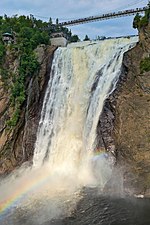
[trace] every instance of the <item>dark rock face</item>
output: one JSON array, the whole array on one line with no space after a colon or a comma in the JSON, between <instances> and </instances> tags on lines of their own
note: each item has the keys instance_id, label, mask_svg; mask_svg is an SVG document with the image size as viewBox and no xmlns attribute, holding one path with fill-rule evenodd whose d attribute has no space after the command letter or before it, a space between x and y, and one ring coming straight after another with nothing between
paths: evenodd
<instances>
[{"instance_id":1,"label":"dark rock face","mask_svg":"<svg viewBox=\"0 0 150 225\"><path fill-rule=\"evenodd\" d=\"M100 117L97 129L97 142L98 148L105 148L105 150L113 151L111 152L114 153L114 149L115 145L114 144L114 140L112 136L112 134L114 127L114 115L113 111L112 104L110 104L110 99L107 99L104 106L102 113Z\"/></svg>"},{"instance_id":2,"label":"dark rock face","mask_svg":"<svg viewBox=\"0 0 150 225\"><path fill-rule=\"evenodd\" d=\"M122 85L126 82L127 76L127 69L124 64L122 67L121 75L120 75L118 83L116 84L116 88L112 94L105 100L105 104L104 105L103 110L99 119L99 122L97 128L97 144L98 148L103 148L107 151L112 153L116 158L117 156L117 154L115 144L114 129L115 131L115 121L116 107L118 96L119 96Z\"/></svg>"},{"instance_id":3,"label":"dark rock face","mask_svg":"<svg viewBox=\"0 0 150 225\"><path fill-rule=\"evenodd\" d=\"M32 159L35 141L36 141L36 134L40 117L41 110L42 108L42 104L48 82L50 74L52 60L54 51L55 51L56 47L50 47L41 46L36 49L36 53L38 57L39 62L41 66L39 73L30 78L26 82L26 100L22 108L21 115L16 127L12 131L7 130L5 125L11 110L9 104L9 91L4 90L3 86L1 86L0 95L0 155L0 173L9 172L17 166L19 166L24 162L28 160ZM12 69L15 70L14 66L12 66Z\"/></svg>"},{"instance_id":4,"label":"dark rock face","mask_svg":"<svg viewBox=\"0 0 150 225\"><path fill-rule=\"evenodd\" d=\"M137 194L142 194L146 196L150 196L150 131L150 121L149 123L150 115L150 72L141 73L140 68L140 61L146 57L149 57L150 51L150 25L144 29L140 30L140 40L136 47L125 53L123 63L122 73L120 79L114 92L107 100L102 114L99 123L98 130L98 134L101 135L99 142L101 146L101 139L103 139L107 149L109 145L115 145L115 151L117 159L117 164L122 168L124 176L124 185L125 191Z\"/></svg>"}]
</instances>

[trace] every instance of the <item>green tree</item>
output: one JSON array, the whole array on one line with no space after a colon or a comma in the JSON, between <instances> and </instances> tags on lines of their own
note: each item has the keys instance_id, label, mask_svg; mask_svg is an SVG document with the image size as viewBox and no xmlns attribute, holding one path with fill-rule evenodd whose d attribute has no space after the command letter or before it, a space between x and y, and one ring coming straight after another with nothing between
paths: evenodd
<instances>
[{"instance_id":1,"label":"green tree","mask_svg":"<svg viewBox=\"0 0 150 225\"><path fill-rule=\"evenodd\" d=\"M50 16L49 21L50 27L53 23L52 22L52 18Z\"/></svg>"},{"instance_id":2,"label":"green tree","mask_svg":"<svg viewBox=\"0 0 150 225\"><path fill-rule=\"evenodd\" d=\"M70 39L70 42L77 42L81 40L79 38L78 35L72 35Z\"/></svg>"},{"instance_id":3,"label":"green tree","mask_svg":"<svg viewBox=\"0 0 150 225\"><path fill-rule=\"evenodd\" d=\"M89 35L85 35L85 39L84 37L83 41L89 41L91 39L87 36Z\"/></svg>"},{"instance_id":4,"label":"green tree","mask_svg":"<svg viewBox=\"0 0 150 225\"><path fill-rule=\"evenodd\" d=\"M56 25L60 24L59 23L59 21L57 17L56 19Z\"/></svg>"},{"instance_id":5,"label":"green tree","mask_svg":"<svg viewBox=\"0 0 150 225\"><path fill-rule=\"evenodd\" d=\"M139 29L148 25L150 17L150 4L148 4L148 7L145 11L145 15L142 17L138 12L134 18L133 23L133 28L137 29L135 28Z\"/></svg>"},{"instance_id":6,"label":"green tree","mask_svg":"<svg viewBox=\"0 0 150 225\"><path fill-rule=\"evenodd\" d=\"M149 21L148 16L146 16L146 15L142 17L140 21L140 27L144 27L147 26Z\"/></svg>"},{"instance_id":7,"label":"green tree","mask_svg":"<svg viewBox=\"0 0 150 225\"><path fill-rule=\"evenodd\" d=\"M140 25L140 21L141 17L138 12L134 18L133 23L133 27L134 29L138 29Z\"/></svg>"}]
</instances>

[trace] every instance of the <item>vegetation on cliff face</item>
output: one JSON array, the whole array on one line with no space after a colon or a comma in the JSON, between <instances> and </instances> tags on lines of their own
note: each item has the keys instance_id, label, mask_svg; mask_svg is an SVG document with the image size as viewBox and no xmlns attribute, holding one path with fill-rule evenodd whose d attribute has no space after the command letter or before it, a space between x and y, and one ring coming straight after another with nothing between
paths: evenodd
<instances>
[{"instance_id":1,"label":"vegetation on cliff face","mask_svg":"<svg viewBox=\"0 0 150 225\"><path fill-rule=\"evenodd\" d=\"M63 31L70 39L70 40L74 41L74 37L71 33L67 28L60 28L57 24L52 26L52 21L50 17L49 22L44 22L40 20L36 20L33 16L29 17L23 16L16 17L18 16L8 17L6 14L4 17L0 17L0 71L1 79L6 87L9 83L10 95L10 102L12 109L13 107L13 112L10 118L7 122L7 126L11 128L17 125L21 109L23 103L26 98L26 82L28 78L33 76L37 72L39 68L39 64L34 51L38 45L43 44L47 45L51 43L49 42L50 34L55 31ZM7 32L11 33L14 37L14 42L9 45L5 45L2 40L2 35ZM12 64L15 59L19 61L18 67L15 72L12 72L10 68L11 66L5 61L9 61L9 57L10 56L6 57L6 53L12 57ZM76 39L79 40L78 36Z\"/></svg>"},{"instance_id":2,"label":"vegetation on cliff face","mask_svg":"<svg viewBox=\"0 0 150 225\"><path fill-rule=\"evenodd\" d=\"M5 52L5 48L1 40L0 42L0 67L2 65L4 58Z\"/></svg>"},{"instance_id":3,"label":"vegetation on cliff face","mask_svg":"<svg viewBox=\"0 0 150 225\"><path fill-rule=\"evenodd\" d=\"M147 57L143 59L140 63L140 67L141 73L145 72L149 72L150 70L150 57Z\"/></svg>"},{"instance_id":4,"label":"vegetation on cliff face","mask_svg":"<svg viewBox=\"0 0 150 225\"><path fill-rule=\"evenodd\" d=\"M138 12L134 18L133 23L133 28L140 30L138 31L141 32L141 29L145 29L148 25L150 20L150 3L148 4L148 8L145 12L145 15L143 16L139 15L139 14ZM140 67L141 73L145 72L149 72L150 70L150 56L148 56L141 60L140 65Z\"/></svg>"},{"instance_id":5,"label":"vegetation on cliff face","mask_svg":"<svg viewBox=\"0 0 150 225\"><path fill-rule=\"evenodd\" d=\"M49 44L49 38L48 34L44 31L41 32L38 28L33 28L33 21L28 17L23 16L10 18L5 15L4 18L0 16L0 31L1 29L0 37L2 41L2 34L6 32L12 33L15 37L15 42L10 45L5 45L1 40L0 47L0 60L1 78L5 85L7 85L11 82L9 87L10 91L10 102L13 112L10 118L7 122L7 126L12 127L16 125L18 121L22 105L26 97L26 91L25 82L29 76L31 77L37 71L39 67L38 62L34 53L34 49L40 44ZM15 59L19 59L19 63L18 67L15 72L11 71L6 60L9 60L9 55L13 57L12 63ZM8 56L6 57L6 52Z\"/></svg>"}]
</instances>

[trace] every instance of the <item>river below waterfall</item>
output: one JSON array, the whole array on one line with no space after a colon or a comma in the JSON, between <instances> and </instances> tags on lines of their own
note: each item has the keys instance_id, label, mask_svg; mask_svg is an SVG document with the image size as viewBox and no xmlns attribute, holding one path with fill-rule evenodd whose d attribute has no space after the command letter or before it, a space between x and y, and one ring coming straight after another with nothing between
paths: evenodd
<instances>
[{"instance_id":1,"label":"river below waterfall","mask_svg":"<svg viewBox=\"0 0 150 225\"><path fill-rule=\"evenodd\" d=\"M76 200L67 200L61 198L61 203L58 199L47 199L46 202L36 202L35 205L30 208L20 208L16 209L6 216L4 220L1 220L1 225L150 225L150 199L140 199L132 197L124 197L110 196L99 194L99 191L95 188L85 188L81 194L80 192L80 196L76 193L75 195L79 202L76 202Z\"/></svg>"},{"instance_id":2,"label":"river below waterfall","mask_svg":"<svg viewBox=\"0 0 150 225\"><path fill-rule=\"evenodd\" d=\"M114 196L105 196L99 195L95 189L89 189L84 191L83 197L77 205L74 211L69 217L51 221L44 224L45 225L150 225L150 199L141 199L133 198L126 197L126 198Z\"/></svg>"}]
</instances>

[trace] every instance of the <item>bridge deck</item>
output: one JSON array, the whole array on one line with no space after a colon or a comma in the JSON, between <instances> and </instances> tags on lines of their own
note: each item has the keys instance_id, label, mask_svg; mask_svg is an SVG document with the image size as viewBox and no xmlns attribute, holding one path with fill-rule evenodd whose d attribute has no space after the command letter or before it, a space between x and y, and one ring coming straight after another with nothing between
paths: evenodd
<instances>
[{"instance_id":1,"label":"bridge deck","mask_svg":"<svg viewBox=\"0 0 150 225\"><path fill-rule=\"evenodd\" d=\"M59 23L60 26L72 26L81 24L86 23L98 21L112 19L118 17L128 16L133 15L140 12L144 12L144 11L149 8L148 7L144 7L142 8L130 9L128 10L120 11L112 13L104 14L96 16L92 16L84 18L77 19L69 21Z\"/></svg>"}]
</instances>

